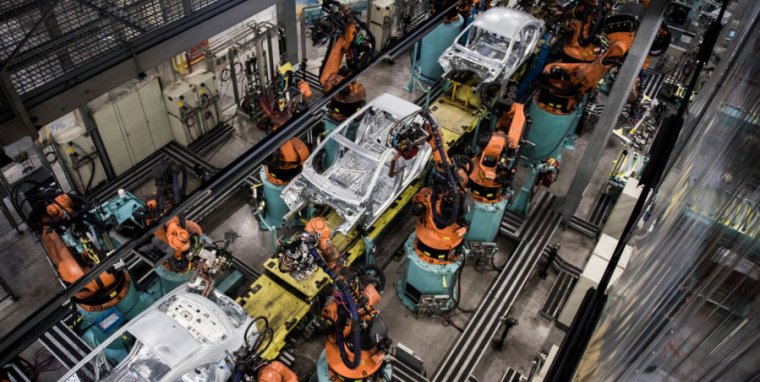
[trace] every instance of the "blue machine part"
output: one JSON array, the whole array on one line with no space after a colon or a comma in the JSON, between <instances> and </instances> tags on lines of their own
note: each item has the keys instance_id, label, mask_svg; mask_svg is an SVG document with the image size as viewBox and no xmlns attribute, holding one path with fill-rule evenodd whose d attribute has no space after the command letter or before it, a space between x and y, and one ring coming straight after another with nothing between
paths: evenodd
<instances>
[{"instance_id":1,"label":"blue machine part","mask_svg":"<svg viewBox=\"0 0 760 382\"><path fill-rule=\"evenodd\" d=\"M326 355L326 351L323 350L321 353L317 363L316 373L318 382L330 382L334 381L330 378L329 371L329 366L327 362ZM387 362L382 366L382 382L392 382L392 365Z\"/></svg>"},{"instance_id":2,"label":"blue machine part","mask_svg":"<svg viewBox=\"0 0 760 382\"><path fill-rule=\"evenodd\" d=\"M324 154L322 158L322 162L323 168L329 168L334 161L337 155L337 143L333 141L325 143ZM324 124L324 133L326 137L339 126L339 123L329 118L328 113L325 113L323 118Z\"/></svg>"},{"instance_id":3,"label":"blue machine part","mask_svg":"<svg viewBox=\"0 0 760 382\"><path fill-rule=\"evenodd\" d=\"M509 201L507 197L502 200L494 203L475 202L473 207L465 217L469 225L468 230L464 237L465 241L486 242L492 242L496 239L506 207Z\"/></svg>"},{"instance_id":4,"label":"blue machine part","mask_svg":"<svg viewBox=\"0 0 760 382\"><path fill-rule=\"evenodd\" d=\"M133 221L139 225L143 224L136 221L133 215L135 211L145 206L142 200L127 191L119 190L119 195L105 202L91 210L92 213L105 223L115 227L123 224L128 221ZM91 226L88 232L88 239L94 243L100 249L106 250L108 247L99 233ZM69 233L64 233L61 237L66 245L82 253L85 249L82 244ZM111 237L111 243L114 248L118 248L123 244Z\"/></svg>"},{"instance_id":5,"label":"blue machine part","mask_svg":"<svg viewBox=\"0 0 760 382\"><path fill-rule=\"evenodd\" d=\"M464 22L460 15L455 21L441 24L428 34L419 42L415 45L411 79L404 89L410 92L413 91L415 78L429 83L433 83L441 79L443 73L443 69L437 61L441 55L453 42L462 29Z\"/></svg>"},{"instance_id":6,"label":"blue machine part","mask_svg":"<svg viewBox=\"0 0 760 382\"><path fill-rule=\"evenodd\" d=\"M194 273L194 269L181 273L176 272L166 269L162 264L160 264L154 268L154 270L158 277L158 283L151 288L150 292L156 299L162 297L178 287L188 282L192 277Z\"/></svg>"},{"instance_id":7,"label":"blue machine part","mask_svg":"<svg viewBox=\"0 0 760 382\"><path fill-rule=\"evenodd\" d=\"M260 173L260 178L263 184L263 197L265 201L265 209L263 213L258 215L260 221L263 229L271 231L284 226L284 216L289 210L287 206L280 196L281 193L285 186L276 185L268 181L265 168L263 166Z\"/></svg>"},{"instance_id":8,"label":"blue machine part","mask_svg":"<svg viewBox=\"0 0 760 382\"><path fill-rule=\"evenodd\" d=\"M129 290L122 301L113 307L104 311L95 312L91 312L79 309L82 320L79 326L87 329L81 334L82 339L92 347L96 347L104 341L117 329L125 322L135 317L149 307L155 301L147 294L139 291L134 287L134 283L130 283ZM134 340L129 337L124 337L119 340L115 341L105 349L105 354L111 360L117 362L123 359L127 354Z\"/></svg>"},{"instance_id":9,"label":"blue machine part","mask_svg":"<svg viewBox=\"0 0 760 382\"><path fill-rule=\"evenodd\" d=\"M111 224L115 226L119 226L130 220L135 222L141 224L135 220L133 215L138 209L146 207L145 206L144 202L129 192L124 190L119 190L119 195L107 201L94 209L93 212L103 221Z\"/></svg>"},{"instance_id":10,"label":"blue machine part","mask_svg":"<svg viewBox=\"0 0 760 382\"><path fill-rule=\"evenodd\" d=\"M573 134L582 114L584 107L584 102L578 102L574 111L570 113L562 115L549 113L540 108L536 101L530 103L529 112L532 121L528 131L527 140L533 143L533 146L528 145L524 150L522 154L527 158L530 164L535 164L552 157L559 159L562 158L560 154L566 139Z\"/></svg>"},{"instance_id":11,"label":"blue machine part","mask_svg":"<svg viewBox=\"0 0 760 382\"><path fill-rule=\"evenodd\" d=\"M322 5L317 1L307 0L307 3L317 5L307 5L302 8L302 14L307 25L311 25L318 19L322 16ZM367 10L368 6L368 0L341 1L340 2L350 6L350 7L354 12L361 13ZM302 0L298 1L302 3Z\"/></svg>"},{"instance_id":12,"label":"blue machine part","mask_svg":"<svg viewBox=\"0 0 760 382\"><path fill-rule=\"evenodd\" d=\"M557 159L561 163L561 150L568 145L568 141L573 135L584 109L585 102L581 101L577 103L574 111L563 115L553 114L545 111L539 107L536 101L530 103L530 114L532 122L528 131L527 141L533 142L534 146L528 146L523 152L524 157L527 158L529 173L513 201L508 207L510 211L523 216L527 213L533 188L539 177L541 162L551 157Z\"/></svg>"},{"instance_id":13,"label":"blue machine part","mask_svg":"<svg viewBox=\"0 0 760 382\"><path fill-rule=\"evenodd\" d=\"M421 296L424 295L434 295L438 296L447 295L451 297L448 302L448 305L441 308L446 309L452 308L458 292L456 282L456 276L457 272L461 266L461 260L456 262L443 265L433 264L427 262L420 258L414 249L415 233L411 233L404 245L407 261L407 265L403 276L397 284L397 293L401 301L409 310L414 311Z\"/></svg>"}]
</instances>

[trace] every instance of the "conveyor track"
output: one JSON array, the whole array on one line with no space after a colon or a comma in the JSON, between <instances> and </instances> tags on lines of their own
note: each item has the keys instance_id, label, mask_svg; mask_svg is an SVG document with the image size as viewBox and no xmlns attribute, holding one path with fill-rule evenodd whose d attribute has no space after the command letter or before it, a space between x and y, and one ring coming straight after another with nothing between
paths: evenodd
<instances>
[{"instance_id":1,"label":"conveyor track","mask_svg":"<svg viewBox=\"0 0 760 382\"><path fill-rule=\"evenodd\" d=\"M561 215L551 210L550 206L555 198L545 191L538 199L537 206L526 222L523 239L481 301L477 309L442 361L431 381L463 381L474 372L485 352L483 350L487 347L500 323L500 318L507 314L517 299L537 264L543 250L560 224Z\"/></svg>"}]
</instances>

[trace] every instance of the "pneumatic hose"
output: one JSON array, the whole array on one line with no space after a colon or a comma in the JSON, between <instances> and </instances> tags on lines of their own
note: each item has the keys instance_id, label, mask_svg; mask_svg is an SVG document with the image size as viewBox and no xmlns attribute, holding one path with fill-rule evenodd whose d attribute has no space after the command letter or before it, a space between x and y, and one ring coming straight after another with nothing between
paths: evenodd
<instances>
[{"instance_id":1,"label":"pneumatic hose","mask_svg":"<svg viewBox=\"0 0 760 382\"><path fill-rule=\"evenodd\" d=\"M337 345L339 349L341 358L344 364L351 369L355 369L359 366L361 359L361 329L358 312L355 302L348 285L339 275L326 264L314 246L310 246L309 252L319 267L323 269L334 282L336 286L342 295L344 300L348 307L352 322L351 330L354 353L353 361L350 359L344 345L343 330L337 328L336 339Z\"/></svg>"}]
</instances>

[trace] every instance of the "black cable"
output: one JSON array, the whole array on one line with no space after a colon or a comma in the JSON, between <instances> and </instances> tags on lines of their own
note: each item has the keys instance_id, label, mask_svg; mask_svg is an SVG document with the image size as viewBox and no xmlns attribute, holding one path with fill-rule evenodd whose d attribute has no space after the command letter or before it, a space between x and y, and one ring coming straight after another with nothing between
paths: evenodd
<instances>
[{"instance_id":1,"label":"black cable","mask_svg":"<svg viewBox=\"0 0 760 382\"><path fill-rule=\"evenodd\" d=\"M268 328L269 326L268 320L266 317L262 316L257 316L259 317L254 318L251 322L246 328L244 332L244 342L247 348L251 346L248 342L248 336L250 328L258 322L258 321L263 320L264 322L264 328Z\"/></svg>"},{"instance_id":2,"label":"black cable","mask_svg":"<svg viewBox=\"0 0 760 382\"><path fill-rule=\"evenodd\" d=\"M94 180L94 176L96 171L96 165L94 161L90 156L81 146L74 142L70 142L69 144L79 150L82 154L82 156L88 159L91 167L90 175L86 186L84 190L85 194L89 194L90 189Z\"/></svg>"}]
</instances>

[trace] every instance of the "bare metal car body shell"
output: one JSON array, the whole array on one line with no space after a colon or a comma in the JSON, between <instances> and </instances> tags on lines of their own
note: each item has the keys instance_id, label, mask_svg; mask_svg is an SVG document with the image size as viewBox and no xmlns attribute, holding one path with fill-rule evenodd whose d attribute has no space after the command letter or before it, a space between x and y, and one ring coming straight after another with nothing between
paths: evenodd
<instances>
[{"instance_id":1,"label":"bare metal car body shell","mask_svg":"<svg viewBox=\"0 0 760 382\"><path fill-rule=\"evenodd\" d=\"M132 335L136 342L129 355L105 375L101 374L97 380L113 382L172 382L176 381L197 382L225 382L231 375L231 371L224 362L227 352L235 351L243 344L245 331L252 320L236 302L216 290L207 298L188 290L187 283L172 291L118 330L61 378L58 382L81 382L77 372L98 358L102 351L113 341L123 335ZM249 336L258 334L254 327Z\"/></svg>"},{"instance_id":2,"label":"bare metal car body shell","mask_svg":"<svg viewBox=\"0 0 760 382\"><path fill-rule=\"evenodd\" d=\"M474 20L468 27L459 34L453 44L439 57L438 61L444 70L444 77L449 77L454 71L472 71L480 77L482 83L506 79L510 77L514 72L532 53L543 31L544 22L524 12L506 7L493 7ZM475 32L484 31L499 37L505 46L496 46L481 42L474 41L480 33ZM466 40L465 45L461 43Z\"/></svg>"},{"instance_id":3,"label":"bare metal car body shell","mask_svg":"<svg viewBox=\"0 0 760 382\"><path fill-rule=\"evenodd\" d=\"M416 156L408 160L399 158L395 169L404 169L394 177L389 176L390 163L397 151L387 143L390 128L404 118L418 112L421 107L390 94L383 94L370 102L340 125L318 145L305 163L301 174L292 180L280 194L289 209L286 220L308 204L329 206L344 220L335 231L346 234L359 223L366 229L370 227L401 193L411 183L422 173L433 151L428 143L423 144ZM320 172L315 167L322 156L321 152L329 147L328 142L333 142L338 148L337 158L332 165ZM358 123L354 137L348 132ZM422 124L422 116L415 117Z\"/></svg>"}]
</instances>

